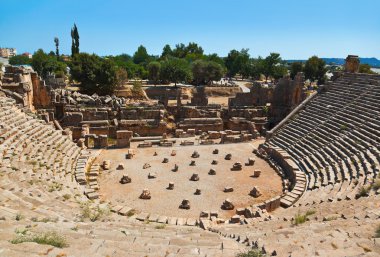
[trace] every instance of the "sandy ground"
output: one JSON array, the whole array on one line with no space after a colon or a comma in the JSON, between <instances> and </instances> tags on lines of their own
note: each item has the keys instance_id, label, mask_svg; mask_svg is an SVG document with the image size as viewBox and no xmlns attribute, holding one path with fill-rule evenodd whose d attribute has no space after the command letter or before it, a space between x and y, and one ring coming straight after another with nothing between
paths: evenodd
<instances>
[{"instance_id":1,"label":"sandy ground","mask_svg":"<svg viewBox=\"0 0 380 257\"><path fill-rule=\"evenodd\" d=\"M100 193L103 200L115 202L131 207L138 211L153 213L161 215L181 217L199 217L200 211L218 211L221 217L230 217L235 211L225 211L220 208L224 200L228 198L233 202L236 208L251 205L281 194L281 180L265 161L257 158L254 166L243 166L247 161L248 157L254 157L252 150L260 141L249 143L201 146L177 146L169 148L160 147L146 148L137 148L135 157L131 159L125 159L126 149L112 149L103 151L97 159L98 164L105 160L111 160L111 169L102 173L99 180L100 186ZM255 199L248 194L254 186L258 186L263 193L261 197ZM139 196L144 188L150 189L152 200L140 200ZM187 210L178 209L182 199L190 199L191 209ZM118 182L125 172L132 178L132 183L123 185ZM231 171L230 169L235 162L241 162L244 170L238 171ZM200 180L196 182L188 180L194 172L199 174ZM252 178L254 169L259 169L263 171L259 178ZM234 187L234 192L224 194L223 189L227 186ZM158 176L154 179L148 179L149 172L156 172ZM169 182L174 182L175 186L174 190L166 190ZM190 156L196 149L201 156L195 159ZM116 170L116 166L122 162L125 166L125 170ZM208 171L212 168L216 170L216 176L208 175ZM193 195L197 187L202 190L202 195ZM232 160L223 159L228 152L232 154ZM180 169L176 172L171 171L176 163ZM164 157L169 158L169 163L161 163ZM197 166L189 166L191 160L195 160ZM143 169L144 163L149 163L151 168ZM210 165L213 159L218 161L218 165ZM219 154L212 154L214 148L219 149ZM172 150L176 150L176 156L171 156ZM153 157L155 151L159 154Z\"/></svg>"}]
</instances>

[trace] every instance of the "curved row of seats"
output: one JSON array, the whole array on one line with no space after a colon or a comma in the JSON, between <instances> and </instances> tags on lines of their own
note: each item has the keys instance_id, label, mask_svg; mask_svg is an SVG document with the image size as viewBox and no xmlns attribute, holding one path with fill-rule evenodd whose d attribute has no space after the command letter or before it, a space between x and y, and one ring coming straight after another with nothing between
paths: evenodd
<instances>
[{"instance_id":1,"label":"curved row of seats","mask_svg":"<svg viewBox=\"0 0 380 257\"><path fill-rule=\"evenodd\" d=\"M299 167L306 175L308 180L307 189L311 190L326 187L334 187L333 195L351 188L353 180L355 187L371 182L379 173L380 151L380 119L380 76L373 75L344 73L342 76L327 86L327 90L320 93L312 100L297 114L275 133L266 143L270 147L278 147L288 152Z\"/></svg>"},{"instance_id":2,"label":"curved row of seats","mask_svg":"<svg viewBox=\"0 0 380 257\"><path fill-rule=\"evenodd\" d=\"M51 255L58 256L64 253L71 256L208 256L234 256L237 252L246 250L246 246L233 241L222 238L218 235L195 227L149 224L136 222L136 217L121 216L111 213L94 222L90 222L88 218L83 218L86 209L81 206L86 200L98 198L96 178L99 168L96 164L90 167L91 155L74 144L69 137L45 122L37 119L33 115L23 112L21 108L17 107L14 100L0 96L0 225L1 229L0 238L1 253L6 256L38 256L47 252ZM32 243L14 244L10 242L21 228L30 233L50 232L54 231L66 238L68 246L62 249ZM101 205L99 201L90 202L95 211ZM85 190L83 186L89 186Z\"/></svg>"}]
</instances>

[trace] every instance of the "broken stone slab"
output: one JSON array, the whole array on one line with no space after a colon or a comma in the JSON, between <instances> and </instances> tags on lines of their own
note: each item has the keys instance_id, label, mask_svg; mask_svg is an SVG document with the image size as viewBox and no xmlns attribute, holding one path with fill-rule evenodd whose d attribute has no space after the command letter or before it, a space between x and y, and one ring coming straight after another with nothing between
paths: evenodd
<instances>
[{"instance_id":1,"label":"broken stone slab","mask_svg":"<svg viewBox=\"0 0 380 257\"><path fill-rule=\"evenodd\" d=\"M193 174L190 179L192 181L199 181L199 175L197 173L193 173Z\"/></svg>"},{"instance_id":2,"label":"broken stone slab","mask_svg":"<svg viewBox=\"0 0 380 257\"><path fill-rule=\"evenodd\" d=\"M211 221L208 219L201 218L200 221L200 227L205 230L208 230L211 226Z\"/></svg>"},{"instance_id":3,"label":"broken stone slab","mask_svg":"<svg viewBox=\"0 0 380 257\"><path fill-rule=\"evenodd\" d=\"M165 216L159 216L159 217L157 221L159 223L161 223L166 224L168 220L169 219Z\"/></svg>"},{"instance_id":4,"label":"broken stone slab","mask_svg":"<svg viewBox=\"0 0 380 257\"><path fill-rule=\"evenodd\" d=\"M248 162L244 165L249 166L253 166L255 162L255 158L251 157L249 159L248 157Z\"/></svg>"},{"instance_id":5,"label":"broken stone slab","mask_svg":"<svg viewBox=\"0 0 380 257\"><path fill-rule=\"evenodd\" d=\"M201 211L200 214L200 218L208 218L209 216L209 212L207 211Z\"/></svg>"},{"instance_id":6,"label":"broken stone slab","mask_svg":"<svg viewBox=\"0 0 380 257\"><path fill-rule=\"evenodd\" d=\"M186 219L182 218L177 218L177 225L182 226L186 224Z\"/></svg>"},{"instance_id":7,"label":"broken stone slab","mask_svg":"<svg viewBox=\"0 0 380 257\"><path fill-rule=\"evenodd\" d=\"M186 225L189 226L196 226L197 224L197 220L192 218L188 218L186 221Z\"/></svg>"},{"instance_id":8,"label":"broken stone slab","mask_svg":"<svg viewBox=\"0 0 380 257\"><path fill-rule=\"evenodd\" d=\"M87 195L88 199L92 200L97 199L99 198L99 194L96 192L91 192L93 193L88 193Z\"/></svg>"},{"instance_id":9,"label":"broken stone slab","mask_svg":"<svg viewBox=\"0 0 380 257\"><path fill-rule=\"evenodd\" d=\"M142 199L147 200L151 199L151 195L149 190L147 189L143 189L143 191L139 198Z\"/></svg>"},{"instance_id":10,"label":"broken stone slab","mask_svg":"<svg viewBox=\"0 0 380 257\"><path fill-rule=\"evenodd\" d=\"M218 212L216 211L210 211L210 217L216 217L217 219L218 215Z\"/></svg>"},{"instance_id":11,"label":"broken stone slab","mask_svg":"<svg viewBox=\"0 0 380 257\"><path fill-rule=\"evenodd\" d=\"M262 195L262 194L257 186L256 186L250 191L250 195L254 197L255 198L256 198Z\"/></svg>"},{"instance_id":12,"label":"broken stone slab","mask_svg":"<svg viewBox=\"0 0 380 257\"><path fill-rule=\"evenodd\" d=\"M174 188L174 182L169 182L169 184L167 188L169 190L173 190Z\"/></svg>"},{"instance_id":13,"label":"broken stone slab","mask_svg":"<svg viewBox=\"0 0 380 257\"><path fill-rule=\"evenodd\" d=\"M116 205L116 206L111 207L111 212L117 213L117 212L123 208L124 207L120 205Z\"/></svg>"},{"instance_id":14,"label":"broken stone slab","mask_svg":"<svg viewBox=\"0 0 380 257\"><path fill-rule=\"evenodd\" d=\"M188 199L184 199L183 201L182 199L182 202L179 207L181 209L188 209L186 210L190 209L190 201Z\"/></svg>"},{"instance_id":15,"label":"broken stone slab","mask_svg":"<svg viewBox=\"0 0 380 257\"><path fill-rule=\"evenodd\" d=\"M224 192L233 192L234 190L232 187L228 186L224 188Z\"/></svg>"},{"instance_id":16,"label":"broken stone slab","mask_svg":"<svg viewBox=\"0 0 380 257\"><path fill-rule=\"evenodd\" d=\"M109 160L105 160L103 163L103 169L105 170L109 170L110 169L111 161Z\"/></svg>"},{"instance_id":17,"label":"broken stone slab","mask_svg":"<svg viewBox=\"0 0 380 257\"><path fill-rule=\"evenodd\" d=\"M123 216L127 216L130 212L131 210L132 212L132 208L126 206L124 207L120 210L119 209L118 214L122 215Z\"/></svg>"},{"instance_id":18,"label":"broken stone slab","mask_svg":"<svg viewBox=\"0 0 380 257\"><path fill-rule=\"evenodd\" d=\"M171 225L177 225L177 218L175 217L169 217L168 220L168 224Z\"/></svg>"},{"instance_id":19,"label":"broken stone slab","mask_svg":"<svg viewBox=\"0 0 380 257\"><path fill-rule=\"evenodd\" d=\"M235 223L240 223L240 216L239 215L235 215L230 218L230 223L237 224Z\"/></svg>"},{"instance_id":20,"label":"broken stone slab","mask_svg":"<svg viewBox=\"0 0 380 257\"><path fill-rule=\"evenodd\" d=\"M119 163L116 169L119 170L124 170L124 164L123 163Z\"/></svg>"},{"instance_id":21,"label":"broken stone slab","mask_svg":"<svg viewBox=\"0 0 380 257\"><path fill-rule=\"evenodd\" d=\"M222 209L227 210L232 210L234 209L234 205L232 204L231 200L227 198L223 203L222 205Z\"/></svg>"},{"instance_id":22,"label":"broken stone slab","mask_svg":"<svg viewBox=\"0 0 380 257\"><path fill-rule=\"evenodd\" d=\"M123 175L119 182L122 184L132 183L131 182L131 178L127 175L129 174L124 174L126 175Z\"/></svg>"},{"instance_id":23,"label":"broken stone slab","mask_svg":"<svg viewBox=\"0 0 380 257\"><path fill-rule=\"evenodd\" d=\"M136 219L140 221L144 221L148 219L149 215L149 213L143 213L145 212L138 214L136 218Z\"/></svg>"},{"instance_id":24,"label":"broken stone slab","mask_svg":"<svg viewBox=\"0 0 380 257\"><path fill-rule=\"evenodd\" d=\"M152 166L148 163L146 163L143 165L143 169L146 169L151 167Z\"/></svg>"},{"instance_id":25,"label":"broken stone slab","mask_svg":"<svg viewBox=\"0 0 380 257\"><path fill-rule=\"evenodd\" d=\"M236 214L240 215L244 215L245 213L245 208L237 208L236 210Z\"/></svg>"},{"instance_id":26,"label":"broken stone slab","mask_svg":"<svg viewBox=\"0 0 380 257\"><path fill-rule=\"evenodd\" d=\"M260 177L261 173L261 170L254 170L254 172L253 177L256 178Z\"/></svg>"},{"instance_id":27,"label":"broken stone slab","mask_svg":"<svg viewBox=\"0 0 380 257\"><path fill-rule=\"evenodd\" d=\"M231 169L231 170L235 170L238 171L242 170L242 164L239 162L235 162L237 163L234 163L232 168Z\"/></svg>"},{"instance_id":28,"label":"broken stone slab","mask_svg":"<svg viewBox=\"0 0 380 257\"><path fill-rule=\"evenodd\" d=\"M194 151L191 157L194 158L199 158L200 156L198 152L196 151Z\"/></svg>"},{"instance_id":29,"label":"broken stone slab","mask_svg":"<svg viewBox=\"0 0 380 257\"><path fill-rule=\"evenodd\" d=\"M159 216L160 215L155 214L151 214L148 219L148 221L152 222L156 222L158 220Z\"/></svg>"},{"instance_id":30,"label":"broken stone slab","mask_svg":"<svg viewBox=\"0 0 380 257\"><path fill-rule=\"evenodd\" d=\"M157 177L157 173L153 172L150 172L148 175L149 180L150 179L153 179Z\"/></svg>"}]
</instances>

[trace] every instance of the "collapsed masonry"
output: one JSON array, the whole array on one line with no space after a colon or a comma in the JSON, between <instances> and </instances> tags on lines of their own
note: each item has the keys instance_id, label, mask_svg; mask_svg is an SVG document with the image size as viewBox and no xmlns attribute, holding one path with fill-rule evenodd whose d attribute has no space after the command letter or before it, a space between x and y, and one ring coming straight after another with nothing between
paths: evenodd
<instances>
[{"instance_id":1,"label":"collapsed masonry","mask_svg":"<svg viewBox=\"0 0 380 257\"><path fill-rule=\"evenodd\" d=\"M165 89L164 101L132 101L126 97L88 95L66 89L64 80L51 77L44 81L33 71L27 68L7 66L5 74L1 78L3 91L16 99L26 107L33 111L37 109L39 114L48 122L53 122L58 129L70 129L73 139L80 145L85 145L89 147L101 148L113 145L120 147L129 147L131 140L146 140L166 145L172 145L166 138L167 136L186 137L198 135L202 135L202 144L210 144L217 140L221 143L245 142L264 134L266 130L276 124L300 103L305 97L303 89L304 79L301 73L293 80L287 77L282 79L275 85L255 83L249 93L238 92L234 98L230 98L228 107L215 104L208 104L208 98L204 87L196 87L190 103L183 105L181 100L189 98L181 88ZM168 94L177 99L177 106L167 105ZM152 145L149 143L141 146L147 146Z\"/></svg>"}]
</instances>

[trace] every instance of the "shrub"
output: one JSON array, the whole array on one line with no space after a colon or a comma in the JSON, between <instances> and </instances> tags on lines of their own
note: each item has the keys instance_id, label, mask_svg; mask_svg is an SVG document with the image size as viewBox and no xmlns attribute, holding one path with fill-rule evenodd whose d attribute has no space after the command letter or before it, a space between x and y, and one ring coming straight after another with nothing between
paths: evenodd
<instances>
[{"instance_id":1,"label":"shrub","mask_svg":"<svg viewBox=\"0 0 380 257\"><path fill-rule=\"evenodd\" d=\"M376 190L380 189L380 179L376 179L373 184L372 187L373 190L378 191Z\"/></svg>"},{"instance_id":2,"label":"shrub","mask_svg":"<svg viewBox=\"0 0 380 257\"><path fill-rule=\"evenodd\" d=\"M12 240L11 241L12 244L17 244L27 242L34 242L38 244L49 245L56 247L61 248L68 246L68 245L65 238L55 232L46 232L44 233L32 234L22 233L18 233L16 237Z\"/></svg>"},{"instance_id":3,"label":"shrub","mask_svg":"<svg viewBox=\"0 0 380 257\"><path fill-rule=\"evenodd\" d=\"M297 226L298 225L305 223L306 221L307 216L306 215L302 215L298 213L299 214L295 215L294 219L293 224Z\"/></svg>"},{"instance_id":4,"label":"shrub","mask_svg":"<svg viewBox=\"0 0 380 257\"><path fill-rule=\"evenodd\" d=\"M90 203L88 202L81 204L81 218L84 219L88 218L89 219L93 222L109 214L109 208L101 208L98 206L97 206L93 208L90 207Z\"/></svg>"},{"instance_id":5,"label":"shrub","mask_svg":"<svg viewBox=\"0 0 380 257\"><path fill-rule=\"evenodd\" d=\"M19 221L23 219L23 215L21 213L17 213L15 219L17 221Z\"/></svg>"},{"instance_id":6,"label":"shrub","mask_svg":"<svg viewBox=\"0 0 380 257\"><path fill-rule=\"evenodd\" d=\"M367 197L369 193L370 189L370 187L366 187L362 186L359 189L357 195L356 193L356 197L357 199L363 197Z\"/></svg>"},{"instance_id":7,"label":"shrub","mask_svg":"<svg viewBox=\"0 0 380 257\"><path fill-rule=\"evenodd\" d=\"M264 254L259 250L247 250L249 251L243 253L239 253L235 256L238 257L263 257L266 255Z\"/></svg>"}]
</instances>

